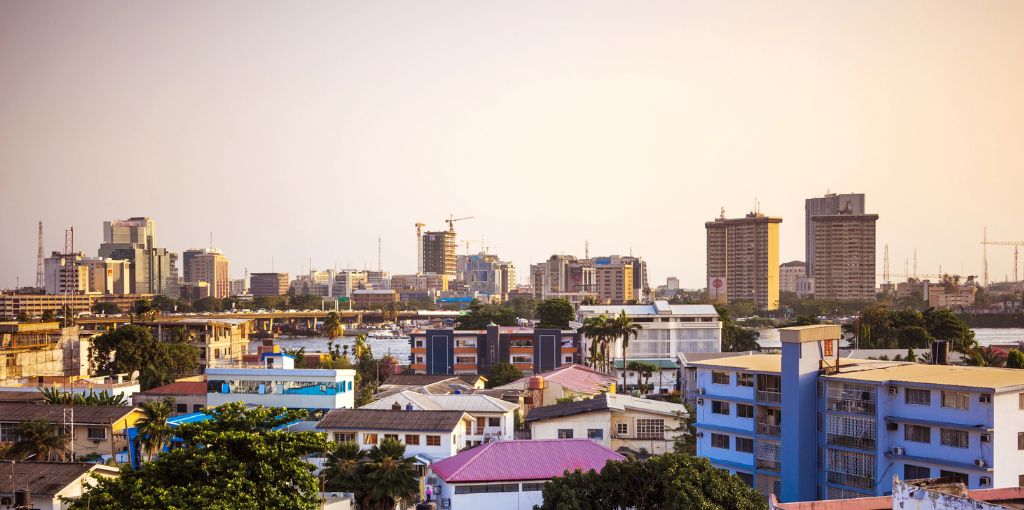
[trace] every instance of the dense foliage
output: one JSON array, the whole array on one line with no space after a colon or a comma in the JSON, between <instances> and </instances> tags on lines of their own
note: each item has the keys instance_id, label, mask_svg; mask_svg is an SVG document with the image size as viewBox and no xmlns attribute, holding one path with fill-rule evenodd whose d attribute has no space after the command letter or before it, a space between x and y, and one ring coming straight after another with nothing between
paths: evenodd
<instances>
[{"instance_id":1,"label":"dense foliage","mask_svg":"<svg viewBox=\"0 0 1024 510\"><path fill-rule=\"evenodd\" d=\"M324 475L326 489L330 491L341 491L354 493L362 508L370 510L378 509L382 510L395 508L397 502L403 501L407 502L417 496L419 491L419 483L413 459L405 457L405 445L396 439L386 438L368 452L362 452L356 443L347 442L338 444L333 451L328 452Z\"/></svg>"},{"instance_id":2,"label":"dense foliage","mask_svg":"<svg viewBox=\"0 0 1024 510\"><path fill-rule=\"evenodd\" d=\"M545 483L543 490L544 503L537 508L544 510L598 510L621 509L649 510L653 509L702 510L758 510L767 508L766 499L737 477L726 474L711 465L707 459L676 453L668 453L642 461L631 459L610 462L599 472L568 472Z\"/></svg>"},{"instance_id":3,"label":"dense foliage","mask_svg":"<svg viewBox=\"0 0 1024 510\"><path fill-rule=\"evenodd\" d=\"M563 299L548 299L541 302L536 305L536 314L538 321L537 328L555 328L564 330L569 328L569 322L575 319L575 310L572 304Z\"/></svg>"},{"instance_id":4,"label":"dense foliage","mask_svg":"<svg viewBox=\"0 0 1024 510\"><path fill-rule=\"evenodd\" d=\"M148 328L136 325L126 325L97 336L89 353L89 359L92 367L97 375L112 375L122 373L131 373L136 370L140 371L140 382L144 390L172 382L176 376L192 374L198 366L200 352L198 348L183 342L161 342L152 337Z\"/></svg>"},{"instance_id":5,"label":"dense foliage","mask_svg":"<svg viewBox=\"0 0 1024 510\"><path fill-rule=\"evenodd\" d=\"M933 339L947 340L951 350L966 353L975 348L974 331L950 311L930 308L921 313L912 308L893 309L883 304L876 304L863 310L859 319L853 326L858 337L858 347L863 349L872 348L926 348Z\"/></svg>"},{"instance_id":6,"label":"dense foliage","mask_svg":"<svg viewBox=\"0 0 1024 510\"><path fill-rule=\"evenodd\" d=\"M81 498L67 502L72 509L118 510L137 509L141 510L156 509L180 510L191 509L316 509L319 482L312 474L313 466L304 460L304 456L323 451L325 442L321 433L274 431L276 427L303 418L305 411L264 408L247 409L242 403L230 403L207 411L214 418L204 422L184 424L174 432L183 442L182 446L162 454L153 461L144 463L139 470L124 466L118 478L102 479Z\"/></svg>"},{"instance_id":7,"label":"dense foliage","mask_svg":"<svg viewBox=\"0 0 1024 510\"><path fill-rule=\"evenodd\" d=\"M48 404L54 404L84 406L104 405L123 406L127 406L128 402L123 394L112 394L105 391L95 392L91 389L81 393L62 391L52 387L44 387L39 390L43 397L43 401Z\"/></svg>"},{"instance_id":8,"label":"dense foliage","mask_svg":"<svg viewBox=\"0 0 1024 510\"><path fill-rule=\"evenodd\" d=\"M30 420L19 423L13 430L15 440L4 452L4 458L15 461L32 460L37 462L48 461L59 461L63 460L65 449L68 444L69 438L63 431L58 424L40 420Z\"/></svg>"},{"instance_id":9,"label":"dense foliage","mask_svg":"<svg viewBox=\"0 0 1024 510\"><path fill-rule=\"evenodd\" d=\"M722 324L722 331L721 350L724 352L736 352L756 350L759 333L755 330L738 325L732 318L732 314L728 308L720 305L714 305L720 317Z\"/></svg>"},{"instance_id":10,"label":"dense foliage","mask_svg":"<svg viewBox=\"0 0 1024 510\"><path fill-rule=\"evenodd\" d=\"M487 381L487 387L491 388L507 384L517 380L523 377L523 371L509 362L500 362L492 365L490 372L486 375Z\"/></svg>"},{"instance_id":11,"label":"dense foliage","mask_svg":"<svg viewBox=\"0 0 1024 510\"><path fill-rule=\"evenodd\" d=\"M516 315L513 309L499 305L474 303L470 307L468 312L458 317L456 327L458 329L473 329L480 330L484 329L491 323L501 326L512 326L516 325Z\"/></svg>"}]
</instances>

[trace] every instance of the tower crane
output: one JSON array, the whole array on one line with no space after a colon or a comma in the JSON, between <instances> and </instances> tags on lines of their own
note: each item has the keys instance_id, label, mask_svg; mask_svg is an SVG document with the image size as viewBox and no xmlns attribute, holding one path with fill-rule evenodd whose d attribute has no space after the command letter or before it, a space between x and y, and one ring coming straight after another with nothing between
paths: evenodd
<instances>
[{"instance_id":1,"label":"tower crane","mask_svg":"<svg viewBox=\"0 0 1024 510\"><path fill-rule=\"evenodd\" d=\"M448 223L450 232L454 232L454 222L471 219L475 218L471 216L469 217L454 218L451 214L447 220L443 220Z\"/></svg>"},{"instance_id":2,"label":"tower crane","mask_svg":"<svg viewBox=\"0 0 1024 510\"><path fill-rule=\"evenodd\" d=\"M1020 247L1024 246L1024 241L989 241L986 239L981 242L982 245L1014 246L1013 276L1014 282L1019 282L1019 277L1018 269L1019 267L1019 251ZM986 267L987 265L987 253L986 255ZM987 287L988 282L985 282Z\"/></svg>"}]
</instances>

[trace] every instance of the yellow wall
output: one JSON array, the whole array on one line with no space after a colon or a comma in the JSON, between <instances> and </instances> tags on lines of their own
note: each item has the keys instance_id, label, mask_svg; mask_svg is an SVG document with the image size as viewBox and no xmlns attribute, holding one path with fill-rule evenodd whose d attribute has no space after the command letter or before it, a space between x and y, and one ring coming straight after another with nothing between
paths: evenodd
<instances>
[{"instance_id":1,"label":"yellow wall","mask_svg":"<svg viewBox=\"0 0 1024 510\"><path fill-rule=\"evenodd\" d=\"M768 225L768 277L767 281L768 299L767 310L775 310L779 308L779 289L780 285L779 252L779 223L770 223Z\"/></svg>"}]
</instances>

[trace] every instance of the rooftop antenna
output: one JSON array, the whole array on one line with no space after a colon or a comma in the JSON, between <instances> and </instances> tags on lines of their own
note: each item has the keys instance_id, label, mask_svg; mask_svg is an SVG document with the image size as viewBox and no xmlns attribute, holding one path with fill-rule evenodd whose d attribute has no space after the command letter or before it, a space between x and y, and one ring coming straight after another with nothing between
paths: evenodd
<instances>
[{"instance_id":1,"label":"rooftop antenna","mask_svg":"<svg viewBox=\"0 0 1024 510\"><path fill-rule=\"evenodd\" d=\"M377 271L380 272L382 271L382 250L381 237L378 237L378 260Z\"/></svg>"},{"instance_id":2,"label":"rooftop antenna","mask_svg":"<svg viewBox=\"0 0 1024 510\"><path fill-rule=\"evenodd\" d=\"M989 274L987 256L987 225L983 229L983 240L982 244L983 248L983 279L982 284L986 289L989 284Z\"/></svg>"},{"instance_id":3,"label":"rooftop antenna","mask_svg":"<svg viewBox=\"0 0 1024 510\"><path fill-rule=\"evenodd\" d=\"M212 252L213 249L213 245L214 247L213 240L213 234L211 231L209 234L209 247Z\"/></svg>"},{"instance_id":4,"label":"rooftop antenna","mask_svg":"<svg viewBox=\"0 0 1024 510\"><path fill-rule=\"evenodd\" d=\"M890 274L889 245L885 244L884 252L883 271L883 280L886 284L890 284Z\"/></svg>"},{"instance_id":5,"label":"rooftop antenna","mask_svg":"<svg viewBox=\"0 0 1024 510\"><path fill-rule=\"evenodd\" d=\"M913 254L913 273L915 280L917 277L917 252L915 247Z\"/></svg>"},{"instance_id":6,"label":"rooftop antenna","mask_svg":"<svg viewBox=\"0 0 1024 510\"><path fill-rule=\"evenodd\" d=\"M38 221L38 236L37 257L36 280L35 286L42 289L45 285L44 270L44 259L43 236L43 226L42 221Z\"/></svg>"},{"instance_id":7,"label":"rooftop antenna","mask_svg":"<svg viewBox=\"0 0 1024 510\"><path fill-rule=\"evenodd\" d=\"M725 218L725 210L723 205L720 210L720 219L724 220Z\"/></svg>"},{"instance_id":8,"label":"rooftop antenna","mask_svg":"<svg viewBox=\"0 0 1024 510\"><path fill-rule=\"evenodd\" d=\"M585 259L589 259L589 241L585 241Z\"/></svg>"}]
</instances>

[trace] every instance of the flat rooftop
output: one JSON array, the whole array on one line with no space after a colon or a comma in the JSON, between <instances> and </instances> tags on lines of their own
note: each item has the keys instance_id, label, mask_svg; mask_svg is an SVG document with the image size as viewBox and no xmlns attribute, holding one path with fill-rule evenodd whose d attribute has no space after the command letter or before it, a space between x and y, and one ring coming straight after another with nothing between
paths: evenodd
<instances>
[{"instance_id":1,"label":"flat rooftop","mask_svg":"<svg viewBox=\"0 0 1024 510\"><path fill-rule=\"evenodd\" d=\"M940 385L945 386L959 386L969 388L983 388L995 390L1018 387L1024 387L1024 370L1002 368L950 365L940 365L909 363L898 363L860 371L830 375L825 377L838 379L885 383L890 382Z\"/></svg>"},{"instance_id":2,"label":"flat rooftop","mask_svg":"<svg viewBox=\"0 0 1024 510\"><path fill-rule=\"evenodd\" d=\"M753 371L754 372L781 373L781 363L782 355L775 353L753 353L744 355L718 358L689 362L689 366ZM840 358L839 366L857 366L866 371L863 365L888 364L893 362L862 359Z\"/></svg>"}]
</instances>

